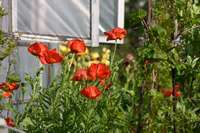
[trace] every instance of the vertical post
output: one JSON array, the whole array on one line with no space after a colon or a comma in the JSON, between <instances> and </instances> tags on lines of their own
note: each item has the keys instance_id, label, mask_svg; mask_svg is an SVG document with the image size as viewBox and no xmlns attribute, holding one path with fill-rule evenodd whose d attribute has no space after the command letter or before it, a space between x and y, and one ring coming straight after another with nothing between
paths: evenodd
<instances>
[{"instance_id":1,"label":"vertical post","mask_svg":"<svg viewBox=\"0 0 200 133\"><path fill-rule=\"evenodd\" d=\"M148 0L148 12L147 10L148 15L147 20L147 24L150 25L151 24L152 16L152 0Z\"/></svg>"},{"instance_id":2,"label":"vertical post","mask_svg":"<svg viewBox=\"0 0 200 133\"><path fill-rule=\"evenodd\" d=\"M172 90L173 98L173 112L175 115L176 111L176 101L177 103L176 95L176 91L174 85L175 87L176 81L176 71L173 67L172 72L172 80L173 92ZM174 117L172 118L173 120L173 133L176 133L176 121Z\"/></svg>"},{"instance_id":3,"label":"vertical post","mask_svg":"<svg viewBox=\"0 0 200 133\"><path fill-rule=\"evenodd\" d=\"M11 31L9 31L10 33L13 32L17 31L17 1L15 0L10 0L10 4L11 2L10 7L9 13L10 11L9 15L10 13L10 25Z\"/></svg>"},{"instance_id":4,"label":"vertical post","mask_svg":"<svg viewBox=\"0 0 200 133\"><path fill-rule=\"evenodd\" d=\"M90 33L91 39L91 46L95 47L99 46L99 20L100 16L99 18L100 10L100 5L99 0L91 0L91 6L90 4L91 8L90 13L92 21L91 19L91 35Z\"/></svg>"},{"instance_id":5,"label":"vertical post","mask_svg":"<svg viewBox=\"0 0 200 133\"><path fill-rule=\"evenodd\" d=\"M6 32L11 33L12 31L13 24L12 26L13 23L11 22L13 21L12 14L13 14L12 11L13 5L11 4L13 4L12 0L8 0L6 4L7 4L7 9L8 13L7 18L8 16L7 25L8 26Z\"/></svg>"},{"instance_id":6,"label":"vertical post","mask_svg":"<svg viewBox=\"0 0 200 133\"><path fill-rule=\"evenodd\" d=\"M117 16L117 27L124 28L124 22L125 16L124 18L125 8L125 0L118 0ZM117 43L124 43L124 39L120 40L117 40Z\"/></svg>"}]
</instances>

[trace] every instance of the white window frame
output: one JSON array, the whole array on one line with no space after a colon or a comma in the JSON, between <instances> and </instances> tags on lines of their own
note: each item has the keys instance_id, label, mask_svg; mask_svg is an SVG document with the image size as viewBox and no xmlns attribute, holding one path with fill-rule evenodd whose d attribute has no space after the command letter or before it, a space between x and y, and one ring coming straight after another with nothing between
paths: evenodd
<instances>
[{"instance_id":1,"label":"white window frame","mask_svg":"<svg viewBox=\"0 0 200 133\"><path fill-rule=\"evenodd\" d=\"M20 43L32 41L39 41L49 43L59 43L63 41L65 41L63 37L55 36L35 35L23 33L20 33L14 32L17 26L17 13L16 0L1 0L5 3L9 5L3 5L8 8L9 12L7 20L3 23L3 27L4 27L8 28L3 31L8 31L9 33L14 34L15 37L18 38L18 42ZM99 0L90 0L91 2L91 6L90 10L91 14L91 27L90 31L91 31L90 39L84 39L85 41L89 46L96 47L99 45L99 33L98 29L99 21ZM72 38L66 38L69 40L74 39Z\"/></svg>"},{"instance_id":2,"label":"white window frame","mask_svg":"<svg viewBox=\"0 0 200 133\"><path fill-rule=\"evenodd\" d=\"M117 12L118 10L117 15L117 27L124 28L124 20L125 6L125 0L118 0L118 5L117 3L118 8L117 6L118 9ZM105 43L103 44L108 43L115 43L115 41L106 41L106 36L102 35L99 36L99 42L101 43ZM123 38L122 40L118 40L117 43L119 44L123 44L124 42Z\"/></svg>"},{"instance_id":3,"label":"white window frame","mask_svg":"<svg viewBox=\"0 0 200 133\"><path fill-rule=\"evenodd\" d=\"M100 0L91 0L93 6L91 8L91 39L89 40L85 40L88 45L91 46L95 47L99 46L99 43L114 43L114 41L106 41L106 37L104 35L100 35L99 32L99 23L100 5ZM10 11L8 17L7 16L3 24L3 28L7 28L6 29L5 31L9 31L9 33L13 33L13 31L16 26L16 18L15 18L17 14L16 15L16 6L14 6L16 1L14 0L0 0L6 2L7 5L5 6L9 8L8 10ZM19 38L19 42L36 41L40 41L50 43L58 43L62 41L64 41L63 38L52 36L31 35L29 34L21 34L15 33L14 35ZM117 28L118 27L124 28L124 18L125 4L125 0L118 0L117 24ZM120 44L124 42L123 40L117 42L120 43ZM11 9L15 8L14 10ZM69 38L68 38L69 40L71 39Z\"/></svg>"},{"instance_id":4,"label":"white window frame","mask_svg":"<svg viewBox=\"0 0 200 133\"><path fill-rule=\"evenodd\" d=\"M64 39L64 38L53 36L46 36L25 34L13 33L17 23L16 22L16 9L17 11L15 4L16 0L0 0L0 1L4 1L4 4L6 3L7 5L3 5L8 8L9 12L8 16L6 16L2 24L3 25L2 28L6 31L10 33L15 35L15 37L17 37L19 41L18 42L22 44L26 44L22 42L27 42L32 41L30 42L36 41L40 41L48 43L59 43L65 40ZM102 35L99 34L99 30L100 26L99 24L100 8L100 0L91 0L92 4L91 9L91 39L89 40L85 40L85 42L89 45L87 46L98 47L99 45L99 43L115 43L115 41L106 41L106 36ZM117 28L118 27L124 28L124 18L125 4L125 0L118 0L117 24ZM117 43L121 44L125 41L123 40L118 40ZM67 38L69 40L73 38ZM12 9L15 8L14 10Z\"/></svg>"}]
</instances>

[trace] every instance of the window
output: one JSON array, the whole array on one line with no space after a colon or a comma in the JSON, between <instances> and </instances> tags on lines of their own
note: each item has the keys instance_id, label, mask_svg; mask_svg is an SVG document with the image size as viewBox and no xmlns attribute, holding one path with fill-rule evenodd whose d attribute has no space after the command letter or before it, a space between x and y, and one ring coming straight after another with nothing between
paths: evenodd
<instances>
[{"instance_id":1,"label":"window","mask_svg":"<svg viewBox=\"0 0 200 133\"><path fill-rule=\"evenodd\" d=\"M46 42L55 43L68 39L79 37L85 40L92 46L98 46L99 42L106 42L103 32L107 31L114 27L123 27L124 15L124 0L55 0L7 0L2 0L4 6L8 10L9 14L3 21L5 31L13 32L21 41L42 41Z\"/></svg>"},{"instance_id":2,"label":"window","mask_svg":"<svg viewBox=\"0 0 200 133\"><path fill-rule=\"evenodd\" d=\"M49 42L53 43L72 38L81 38L87 41L92 46L96 46L98 43L98 32L95 27L98 27L98 21L97 21L99 17L98 12L94 12L94 10L98 9L98 0L39 0L30 0L32 1L24 0L3 0L3 3L8 10L9 15L7 19L7 26L8 30L16 35L20 40L25 41L40 41Z\"/></svg>"},{"instance_id":3,"label":"window","mask_svg":"<svg viewBox=\"0 0 200 133\"><path fill-rule=\"evenodd\" d=\"M100 0L100 19L99 28L100 36L99 38L100 42L107 43L105 36L103 36L103 33L106 31L110 30L110 29L115 27L119 27L123 28L124 26L124 15L125 1L123 0ZM124 41L118 41L118 43L122 43Z\"/></svg>"}]
</instances>

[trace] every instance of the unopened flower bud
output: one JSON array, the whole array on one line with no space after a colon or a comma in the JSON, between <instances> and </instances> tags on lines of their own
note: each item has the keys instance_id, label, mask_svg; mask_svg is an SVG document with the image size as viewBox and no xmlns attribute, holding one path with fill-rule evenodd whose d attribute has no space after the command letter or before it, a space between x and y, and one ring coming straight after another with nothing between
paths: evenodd
<instances>
[{"instance_id":1,"label":"unopened flower bud","mask_svg":"<svg viewBox=\"0 0 200 133\"><path fill-rule=\"evenodd\" d=\"M92 53L91 54L91 58L94 60L98 59L100 56L98 52L94 52Z\"/></svg>"},{"instance_id":2,"label":"unopened flower bud","mask_svg":"<svg viewBox=\"0 0 200 133\"><path fill-rule=\"evenodd\" d=\"M102 59L101 62L102 63L106 65L110 65L110 61L105 59Z\"/></svg>"},{"instance_id":3,"label":"unopened flower bud","mask_svg":"<svg viewBox=\"0 0 200 133\"><path fill-rule=\"evenodd\" d=\"M66 46L62 44L60 45L59 46L59 50L61 54L65 55L69 53L70 51L70 49Z\"/></svg>"}]
</instances>

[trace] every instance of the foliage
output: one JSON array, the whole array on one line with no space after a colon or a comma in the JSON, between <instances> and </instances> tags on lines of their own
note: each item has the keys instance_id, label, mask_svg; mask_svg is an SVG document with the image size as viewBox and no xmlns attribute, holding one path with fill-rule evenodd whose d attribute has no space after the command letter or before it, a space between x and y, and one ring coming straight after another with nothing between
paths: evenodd
<instances>
[{"instance_id":1,"label":"foliage","mask_svg":"<svg viewBox=\"0 0 200 133\"><path fill-rule=\"evenodd\" d=\"M5 36L5 34L1 29L0 31L0 61L1 61L11 54L14 48L15 48L15 44L12 38L10 37ZM6 15L6 13L3 7L0 7L0 18L1 18Z\"/></svg>"},{"instance_id":2,"label":"foliage","mask_svg":"<svg viewBox=\"0 0 200 133\"><path fill-rule=\"evenodd\" d=\"M200 86L199 82L200 78L199 40L200 28L200 21L199 17L200 13L200 3L196 0L154 0L152 14L151 23L146 21L150 13L142 9L130 13L129 17L130 29L137 25L145 40L144 45L136 49L133 58L116 60L111 65L112 75L109 79L113 84L109 90L105 91L103 87L99 87L103 91L103 95L95 100L87 99L79 93L82 88L88 85L100 85L97 81L92 82L82 81L78 83L72 80L72 76L75 71L77 66L80 67L86 66L84 63L91 60L90 56L75 56L71 53L66 55L61 65L61 71L46 89L41 85L40 76L42 71L42 67L34 77L26 76L25 88L32 88L31 99L26 105L23 112L18 114L16 117L17 126L28 132L84 132L88 133L93 132L137 132L152 133L156 132L191 133L198 133L200 130L200 92ZM178 98L175 93L177 84L181 84L178 88L181 94ZM166 96L163 92L172 89L170 96Z\"/></svg>"},{"instance_id":3,"label":"foliage","mask_svg":"<svg viewBox=\"0 0 200 133\"><path fill-rule=\"evenodd\" d=\"M1 117L5 117L5 115L3 115L3 111L7 110L15 112L13 105L14 104L3 95L4 94L10 94L6 92L11 88L11 89L16 89L18 88L15 83L20 81L17 75L15 74L10 73L10 69L9 71L6 78L7 78L5 82L0 83L0 95L1 93L0 100L1 100L0 107ZM7 34L1 29L0 32L0 68L1 66L1 62L12 53L15 47L15 44L12 38L5 35ZM4 8L1 5L0 8L0 15L1 21L3 17L7 15ZM11 65L10 63L9 65ZM12 91L14 90L10 90Z\"/></svg>"},{"instance_id":4,"label":"foliage","mask_svg":"<svg viewBox=\"0 0 200 133\"><path fill-rule=\"evenodd\" d=\"M75 81L71 81L71 76L75 70L75 67L70 67L69 60L73 59L74 54L66 56L62 64L62 71L60 75L58 75L48 88L49 89L43 88L40 84L40 77L41 71L39 71L35 77L31 77L27 75L26 82L30 85L32 89L31 100L26 106L23 114L19 114L17 117L18 122L20 127L29 132L63 132L67 131L72 132L107 132L108 130L111 132L115 132L119 130L126 132L129 130L127 121L128 115L126 111L122 108L117 108L115 107L120 106L122 97L120 94L124 91L113 87L106 91L104 93L99 99L93 101L86 98L80 95L79 91L83 88L85 80L80 85ZM115 68L114 66L113 74L116 77L111 77L112 79L116 78L117 74L118 67L117 68L118 63L117 62ZM75 57L75 61L79 58ZM95 81L93 84L97 84Z\"/></svg>"}]
</instances>

